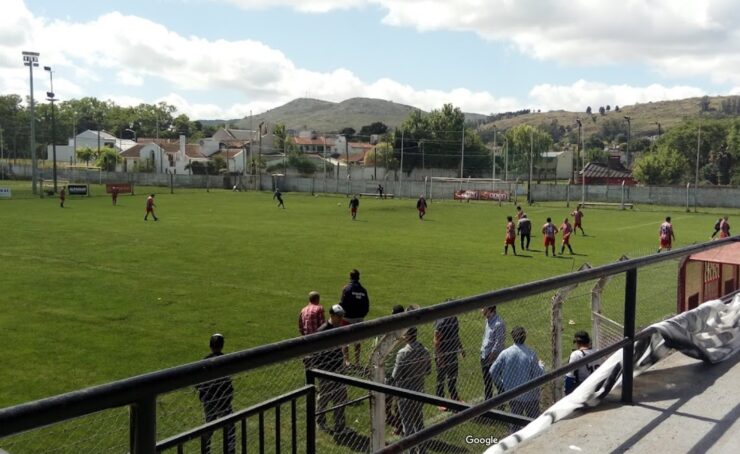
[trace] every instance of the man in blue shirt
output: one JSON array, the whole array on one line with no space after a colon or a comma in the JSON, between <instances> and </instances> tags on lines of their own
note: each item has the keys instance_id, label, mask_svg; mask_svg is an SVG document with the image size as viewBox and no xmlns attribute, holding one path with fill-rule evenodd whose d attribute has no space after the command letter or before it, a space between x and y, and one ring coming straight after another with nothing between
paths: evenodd
<instances>
[{"instance_id":1,"label":"man in blue shirt","mask_svg":"<svg viewBox=\"0 0 740 454\"><path fill-rule=\"evenodd\" d=\"M494 382L502 392L509 391L543 375L544 371L542 362L538 360L536 353L524 344L526 337L526 331L522 326L516 326L511 333L514 344L502 352L491 366L490 373ZM519 396L509 402L512 413L533 418L539 417L539 407L540 393L539 388L535 388ZM513 432L519 430L519 426L512 425L509 429Z\"/></svg>"},{"instance_id":2,"label":"man in blue shirt","mask_svg":"<svg viewBox=\"0 0 740 454\"><path fill-rule=\"evenodd\" d=\"M489 371L491 366L503 350L505 341L505 323L497 313L496 306L490 306L481 311L486 320L480 355L480 360L484 386L485 400L492 399L492 383L491 376Z\"/></svg>"}]
</instances>

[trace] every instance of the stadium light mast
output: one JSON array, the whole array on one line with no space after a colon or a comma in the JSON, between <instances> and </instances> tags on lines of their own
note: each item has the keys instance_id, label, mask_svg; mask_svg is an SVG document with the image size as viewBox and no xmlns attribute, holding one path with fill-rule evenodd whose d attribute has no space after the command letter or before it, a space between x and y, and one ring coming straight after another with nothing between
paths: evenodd
<instances>
[{"instance_id":1,"label":"stadium light mast","mask_svg":"<svg viewBox=\"0 0 740 454\"><path fill-rule=\"evenodd\" d=\"M578 117L575 122L578 126L578 138L576 150L576 156L574 156L573 169L573 180L575 183L577 175L578 159L581 156L581 141L582 125L582 121Z\"/></svg>"},{"instance_id":2,"label":"stadium light mast","mask_svg":"<svg viewBox=\"0 0 740 454\"><path fill-rule=\"evenodd\" d=\"M32 193L37 195L37 165L36 152L35 129L34 91L33 88L33 67L38 67L38 58L40 54L37 52L22 51L24 66L29 66L30 92L30 102L29 106L30 110L30 142L32 165Z\"/></svg>"},{"instance_id":3,"label":"stadium light mast","mask_svg":"<svg viewBox=\"0 0 740 454\"><path fill-rule=\"evenodd\" d=\"M460 179L464 178L464 153L465 127L463 122L462 132L461 143L461 156L460 175Z\"/></svg>"},{"instance_id":4,"label":"stadium light mast","mask_svg":"<svg viewBox=\"0 0 740 454\"><path fill-rule=\"evenodd\" d=\"M53 162L53 187L54 193L57 193L57 171L56 148L56 144L55 137L56 133L55 114L55 109L54 104L56 100L53 87L53 72L51 66L44 66L45 71L49 72L50 80L50 90L47 94L47 99L51 105L51 113L52 131L51 135Z\"/></svg>"},{"instance_id":5,"label":"stadium light mast","mask_svg":"<svg viewBox=\"0 0 740 454\"><path fill-rule=\"evenodd\" d=\"M509 178L508 177L508 158L509 148L508 137L505 136L505 159L504 157L505 163L505 179L508 183Z\"/></svg>"}]
</instances>

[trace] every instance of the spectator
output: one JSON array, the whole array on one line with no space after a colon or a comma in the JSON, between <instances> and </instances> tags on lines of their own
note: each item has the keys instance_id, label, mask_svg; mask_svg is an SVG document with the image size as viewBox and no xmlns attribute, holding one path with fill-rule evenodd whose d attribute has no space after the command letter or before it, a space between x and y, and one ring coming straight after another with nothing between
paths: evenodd
<instances>
[{"instance_id":1,"label":"spectator","mask_svg":"<svg viewBox=\"0 0 740 454\"><path fill-rule=\"evenodd\" d=\"M369 299L367 291L359 282L360 276L360 272L356 269L352 269L349 274L350 282L343 288L339 305L344 309L346 320L350 324L355 324L363 321L369 311ZM355 365L360 366L361 343L356 343L354 347L355 353Z\"/></svg>"},{"instance_id":2,"label":"spectator","mask_svg":"<svg viewBox=\"0 0 740 454\"><path fill-rule=\"evenodd\" d=\"M298 321L298 328L301 335L306 335L314 333L325 321L325 314L323 306L320 303L320 294L315 291L311 291L308 297L309 303L301 310Z\"/></svg>"},{"instance_id":3,"label":"spectator","mask_svg":"<svg viewBox=\"0 0 740 454\"><path fill-rule=\"evenodd\" d=\"M730 225L728 221L728 217L726 216L725 215L720 223L720 238L727 238L731 236L730 233Z\"/></svg>"},{"instance_id":4,"label":"spectator","mask_svg":"<svg viewBox=\"0 0 740 454\"><path fill-rule=\"evenodd\" d=\"M568 395L584 381L599 365L590 363L567 373L565 377L565 394ZM579 331L575 333L573 342L576 344L576 349L570 354L569 363L574 362L594 352L591 346L591 342L589 334L585 331Z\"/></svg>"},{"instance_id":5,"label":"spectator","mask_svg":"<svg viewBox=\"0 0 740 454\"><path fill-rule=\"evenodd\" d=\"M344 406L348 399L347 385L328 380L320 380L318 389L319 395L316 411L318 414L317 419L319 427L324 431L338 435L346 433ZM347 361L347 347L337 347L317 353L312 360L313 366L320 369L341 374L345 372L345 365ZM338 303L330 308L330 318L318 328L316 332L322 332L346 325L344 318L345 311ZM324 412L328 407L330 403L335 407L333 412L334 418L334 431L329 430L326 424L326 416Z\"/></svg>"},{"instance_id":6,"label":"spectator","mask_svg":"<svg viewBox=\"0 0 740 454\"><path fill-rule=\"evenodd\" d=\"M417 328L413 327L406 330L404 337L407 345L398 352L392 376L393 385L418 392L424 392L425 377L431 373L431 359L428 350L417 341ZM417 400L400 398L398 403L403 429L403 435L407 437L423 429L423 403ZM409 452L421 453L426 451L423 445L413 449Z\"/></svg>"},{"instance_id":7,"label":"spectator","mask_svg":"<svg viewBox=\"0 0 740 454\"><path fill-rule=\"evenodd\" d=\"M723 219L721 216L716 222L714 225L714 231L710 238L711 239L712 239L719 233L721 228L721 224Z\"/></svg>"},{"instance_id":8,"label":"spectator","mask_svg":"<svg viewBox=\"0 0 740 454\"><path fill-rule=\"evenodd\" d=\"M385 384L392 384L392 374L395 364L396 355L403 346L404 342L403 335L405 331L401 330L399 331L391 331L381 337L376 338L371 364L374 366L384 365L384 372L382 376L374 376L375 380L384 380ZM400 435L402 432L401 420L397 405L397 398L389 394L384 394L385 406L386 424L393 428L395 435ZM404 312L404 307L398 303L392 309L391 315L395 315Z\"/></svg>"},{"instance_id":9,"label":"spectator","mask_svg":"<svg viewBox=\"0 0 740 454\"><path fill-rule=\"evenodd\" d=\"M210 422L228 415L232 413L233 387L230 377L224 377L200 384L195 387L204 410L205 421ZM223 355L224 339L223 335L217 333L212 335L209 342L211 353L203 359L213 358ZM232 424L227 426L227 453L231 454L236 452L236 439L235 426ZM209 454L211 442L212 432L202 436L202 453Z\"/></svg>"},{"instance_id":10,"label":"spectator","mask_svg":"<svg viewBox=\"0 0 740 454\"><path fill-rule=\"evenodd\" d=\"M491 366L490 373L493 380L502 392L509 391L543 375L544 367L534 351L524 345L526 338L526 331L522 326L516 326L511 333L514 344L503 351ZM540 393L539 388L535 388L508 402L512 413L533 418L539 417L539 405ZM510 429L512 433L520 429L520 426L510 425Z\"/></svg>"},{"instance_id":11,"label":"spectator","mask_svg":"<svg viewBox=\"0 0 740 454\"><path fill-rule=\"evenodd\" d=\"M493 398L492 389L492 383L490 371L491 366L504 349L505 341L505 323L497 313L496 306L491 306L482 310L482 313L486 321L482 343L480 357L481 369L483 378L485 398L487 400Z\"/></svg>"},{"instance_id":12,"label":"spectator","mask_svg":"<svg viewBox=\"0 0 740 454\"><path fill-rule=\"evenodd\" d=\"M465 352L462 345L459 334L459 323L456 316L451 316L434 322L434 340L435 362L437 370L436 387L436 395L444 398L445 382L449 391L450 399L460 401L457 388L457 382L459 365L458 360L458 353L465 357ZM438 408L443 411L447 409L444 407Z\"/></svg>"}]
</instances>

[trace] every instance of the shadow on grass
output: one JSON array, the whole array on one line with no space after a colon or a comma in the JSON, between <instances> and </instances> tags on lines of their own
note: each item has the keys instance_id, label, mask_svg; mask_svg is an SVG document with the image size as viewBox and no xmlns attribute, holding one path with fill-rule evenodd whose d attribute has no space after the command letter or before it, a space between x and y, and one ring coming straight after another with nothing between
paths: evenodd
<instances>
[{"instance_id":1,"label":"shadow on grass","mask_svg":"<svg viewBox=\"0 0 740 454\"><path fill-rule=\"evenodd\" d=\"M339 446L345 447L349 450L356 452L370 452L370 441L369 437L358 433L350 428L346 428L346 430L340 434L334 434L333 436L335 443Z\"/></svg>"}]
</instances>

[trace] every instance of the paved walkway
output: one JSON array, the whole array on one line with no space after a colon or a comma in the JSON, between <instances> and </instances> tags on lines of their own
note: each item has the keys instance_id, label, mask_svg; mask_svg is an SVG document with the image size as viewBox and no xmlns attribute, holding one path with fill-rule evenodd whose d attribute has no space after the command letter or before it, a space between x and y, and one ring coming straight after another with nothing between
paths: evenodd
<instances>
[{"instance_id":1,"label":"paved walkway","mask_svg":"<svg viewBox=\"0 0 740 454\"><path fill-rule=\"evenodd\" d=\"M546 432L520 446L516 453L624 453L740 453L740 353L717 365L708 365L679 353L674 353L634 380L634 405L627 406L619 404L620 390L614 391L600 407L577 412L569 418L558 422Z\"/></svg>"}]
</instances>

